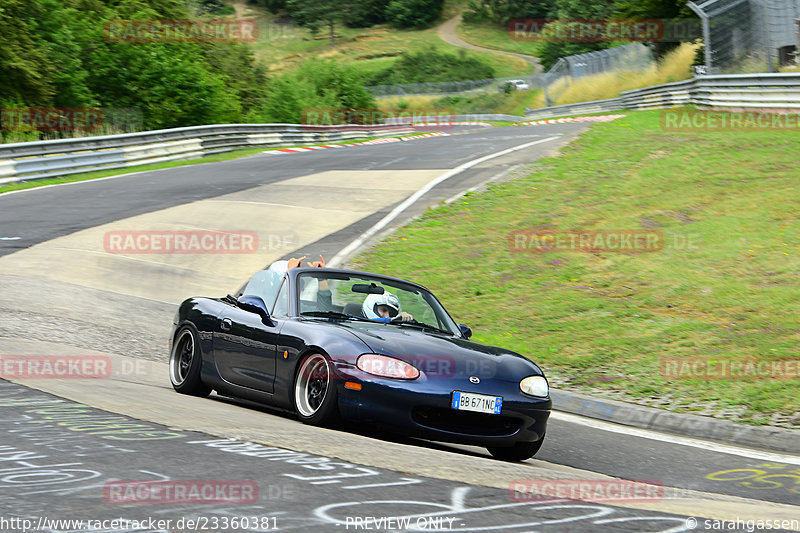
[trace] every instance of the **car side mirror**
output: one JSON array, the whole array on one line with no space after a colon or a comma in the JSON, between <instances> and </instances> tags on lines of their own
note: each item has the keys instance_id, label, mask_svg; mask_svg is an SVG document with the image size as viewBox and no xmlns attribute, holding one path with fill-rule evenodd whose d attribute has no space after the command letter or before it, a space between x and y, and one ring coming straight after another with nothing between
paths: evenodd
<instances>
[{"instance_id":1,"label":"car side mirror","mask_svg":"<svg viewBox=\"0 0 800 533\"><path fill-rule=\"evenodd\" d=\"M271 321L266 305L261 297L253 295L245 295L236 300L240 307L244 310L258 314L262 319L262 321L267 322Z\"/></svg>"},{"instance_id":2,"label":"car side mirror","mask_svg":"<svg viewBox=\"0 0 800 533\"><path fill-rule=\"evenodd\" d=\"M470 327L466 325L462 324L458 324L458 327L463 337L468 340L470 339L472 335L472 331Z\"/></svg>"}]
</instances>

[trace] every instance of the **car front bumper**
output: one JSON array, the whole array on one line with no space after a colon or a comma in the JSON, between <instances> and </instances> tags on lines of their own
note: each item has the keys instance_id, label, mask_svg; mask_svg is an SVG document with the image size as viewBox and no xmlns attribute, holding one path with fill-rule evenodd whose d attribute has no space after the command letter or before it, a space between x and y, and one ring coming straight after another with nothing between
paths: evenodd
<instances>
[{"instance_id":1,"label":"car front bumper","mask_svg":"<svg viewBox=\"0 0 800 533\"><path fill-rule=\"evenodd\" d=\"M533 442L543 438L552 403L550 398L533 398L521 394L518 383L496 380L486 380L477 386L462 378L450 378L428 379L424 376L416 380L395 380L369 375L349 365L337 365L337 388L340 413L345 418L354 422L380 426L385 429L406 435L431 440L482 446L511 446L518 442ZM503 397L503 402L500 415L452 409L451 404L453 391L469 392ZM349 382L361 384L361 390L354 390L344 385Z\"/></svg>"}]
</instances>

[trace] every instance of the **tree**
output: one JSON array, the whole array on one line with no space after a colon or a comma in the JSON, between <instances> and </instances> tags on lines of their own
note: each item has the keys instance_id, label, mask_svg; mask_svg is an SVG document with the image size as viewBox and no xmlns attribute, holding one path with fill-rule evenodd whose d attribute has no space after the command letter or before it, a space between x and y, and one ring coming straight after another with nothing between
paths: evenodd
<instances>
[{"instance_id":1,"label":"tree","mask_svg":"<svg viewBox=\"0 0 800 533\"><path fill-rule=\"evenodd\" d=\"M375 105L374 97L365 90L361 76L354 68L331 61L311 60L302 64L298 70L279 76L271 81L266 108L267 117L272 121L294 123L302 122L305 111L323 108L336 110L359 109L372 109Z\"/></svg>"},{"instance_id":2,"label":"tree","mask_svg":"<svg viewBox=\"0 0 800 533\"><path fill-rule=\"evenodd\" d=\"M196 46L180 44L150 44L108 43L108 50L97 49L89 59L91 77L90 82L95 89L101 105L106 106L139 108L143 110L146 128L164 128L215 123L237 122L242 111L238 97L226 89L224 76L212 72L207 68L200 51Z\"/></svg>"},{"instance_id":3,"label":"tree","mask_svg":"<svg viewBox=\"0 0 800 533\"><path fill-rule=\"evenodd\" d=\"M268 82L266 67L256 62L251 49L247 45L236 43L219 43L206 45L204 52L206 62L209 66L211 71L223 76L227 89L237 97L241 104L241 111L244 118L262 121L264 108L266 103Z\"/></svg>"},{"instance_id":4,"label":"tree","mask_svg":"<svg viewBox=\"0 0 800 533\"><path fill-rule=\"evenodd\" d=\"M287 0L286 8L293 21L299 25L305 27L310 30L315 35L321 26L327 25L329 29L329 35L331 46L335 46L335 27L336 23L344 19L350 11L351 6L349 0Z\"/></svg>"},{"instance_id":5,"label":"tree","mask_svg":"<svg viewBox=\"0 0 800 533\"><path fill-rule=\"evenodd\" d=\"M68 108L91 107L116 108L121 117L127 108L142 116L144 128L160 128L212 123L238 122L243 119L263 120L268 82L265 67L257 65L247 44L223 43L144 43L112 42L104 36L104 22L112 20L185 19L196 16L189 6L202 4L208 6L218 5L216 0L129 0L0 0L0 92L0 107L57 107Z\"/></svg>"},{"instance_id":6,"label":"tree","mask_svg":"<svg viewBox=\"0 0 800 533\"><path fill-rule=\"evenodd\" d=\"M465 18L473 20L488 20L504 27L511 20L519 18L547 18L553 7L553 0L469 0L468 5L469 11L465 14Z\"/></svg>"},{"instance_id":7,"label":"tree","mask_svg":"<svg viewBox=\"0 0 800 533\"><path fill-rule=\"evenodd\" d=\"M386 9L386 13L387 19L391 21L392 25L399 28L425 27L436 21L441 15L443 4L443 0L391 0Z\"/></svg>"},{"instance_id":8,"label":"tree","mask_svg":"<svg viewBox=\"0 0 800 533\"><path fill-rule=\"evenodd\" d=\"M343 19L344 24L349 27L356 28L369 27L373 25L383 23L388 21L386 12L387 4L387 0L360 0L357 2L353 2L350 9Z\"/></svg>"},{"instance_id":9,"label":"tree","mask_svg":"<svg viewBox=\"0 0 800 533\"><path fill-rule=\"evenodd\" d=\"M549 18L564 20L578 20L609 19L613 14L614 6L610 1L598 2L583 0L555 0ZM609 48L613 44L608 42L567 42L555 40L547 40L542 43L538 54L543 67L547 69L554 65L559 58L571 55L578 54Z\"/></svg>"},{"instance_id":10,"label":"tree","mask_svg":"<svg viewBox=\"0 0 800 533\"><path fill-rule=\"evenodd\" d=\"M46 105L54 93L52 78L52 68L35 37L35 20L44 13L38 0L5 0L0 9L0 69L4 73L0 77L0 105L7 104L12 105L21 102L31 105Z\"/></svg>"},{"instance_id":11,"label":"tree","mask_svg":"<svg viewBox=\"0 0 800 533\"><path fill-rule=\"evenodd\" d=\"M250 0L251 2L264 7L270 11L270 13L275 14L286 8L286 0Z\"/></svg>"},{"instance_id":12,"label":"tree","mask_svg":"<svg viewBox=\"0 0 800 533\"><path fill-rule=\"evenodd\" d=\"M698 19L697 15L690 9L684 0L616 0L615 5L615 16L622 18L665 19ZM656 57L659 59L678 46L679 42L657 42L652 44Z\"/></svg>"}]
</instances>

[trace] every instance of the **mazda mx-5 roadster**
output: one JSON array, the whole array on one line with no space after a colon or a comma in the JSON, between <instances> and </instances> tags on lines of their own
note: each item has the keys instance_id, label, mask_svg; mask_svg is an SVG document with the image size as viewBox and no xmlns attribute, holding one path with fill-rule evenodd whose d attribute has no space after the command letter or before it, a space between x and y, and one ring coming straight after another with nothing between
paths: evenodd
<instances>
[{"instance_id":1,"label":"mazda mx-5 roadster","mask_svg":"<svg viewBox=\"0 0 800 533\"><path fill-rule=\"evenodd\" d=\"M498 459L516 461L532 457L542 446L551 406L548 383L541 369L527 358L515 352L470 341L471 329L454 321L431 292L421 285L388 276L349 270L311 267L290 269L286 272L258 271L239 293L221 298L189 298L182 303L174 319L169 366L172 385L180 393L204 397L214 391L223 396L243 398L294 412L303 423L330 426L343 419L418 438L486 447Z\"/></svg>"}]
</instances>

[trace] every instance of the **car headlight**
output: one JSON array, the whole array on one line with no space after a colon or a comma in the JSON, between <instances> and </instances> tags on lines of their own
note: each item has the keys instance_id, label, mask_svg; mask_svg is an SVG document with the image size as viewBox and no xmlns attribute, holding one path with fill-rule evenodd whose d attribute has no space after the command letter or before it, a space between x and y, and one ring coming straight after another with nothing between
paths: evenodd
<instances>
[{"instance_id":1,"label":"car headlight","mask_svg":"<svg viewBox=\"0 0 800 533\"><path fill-rule=\"evenodd\" d=\"M418 378L420 374L419 370L411 364L392 357L376 354L364 354L358 357L356 364L357 368L367 373L377 376L398 379L412 380Z\"/></svg>"},{"instance_id":2,"label":"car headlight","mask_svg":"<svg viewBox=\"0 0 800 533\"><path fill-rule=\"evenodd\" d=\"M543 376L529 376L520 381L519 388L525 394L536 397L547 397L549 393L549 386L546 380Z\"/></svg>"}]
</instances>

